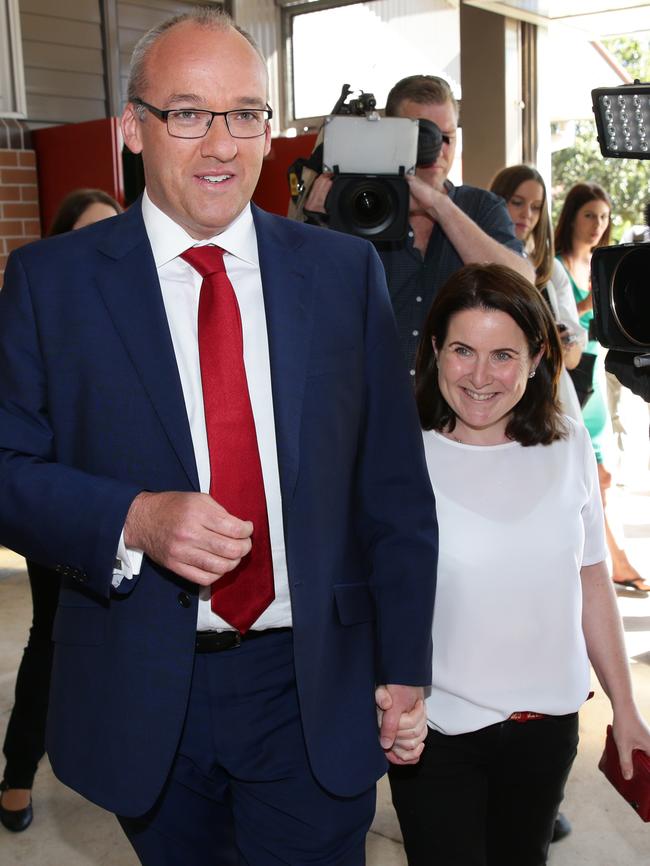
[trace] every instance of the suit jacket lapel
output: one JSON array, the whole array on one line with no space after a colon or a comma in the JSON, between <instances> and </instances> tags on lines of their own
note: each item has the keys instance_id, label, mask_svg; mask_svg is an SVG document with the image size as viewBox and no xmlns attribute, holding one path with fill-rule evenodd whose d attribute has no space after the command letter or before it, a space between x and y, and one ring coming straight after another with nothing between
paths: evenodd
<instances>
[{"instance_id":1,"label":"suit jacket lapel","mask_svg":"<svg viewBox=\"0 0 650 866\"><path fill-rule=\"evenodd\" d=\"M142 218L139 201L112 225L99 248L105 259L105 265L99 269L98 286L116 328L192 487L198 491L199 484L190 431L178 370L154 261Z\"/></svg>"},{"instance_id":2,"label":"suit jacket lapel","mask_svg":"<svg viewBox=\"0 0 650 866\"><path fill-rule=\"evenodd\" d=\"M301 250L302 238L293 228L291 223L268 214L253 206L253 214L256 227L268 333L278 459L285 525L297 478L299 462L299 436L306 378L307 362L313 325L313 310L314 298L313 283L315 267Z\"/></svg>"}]
</instances>

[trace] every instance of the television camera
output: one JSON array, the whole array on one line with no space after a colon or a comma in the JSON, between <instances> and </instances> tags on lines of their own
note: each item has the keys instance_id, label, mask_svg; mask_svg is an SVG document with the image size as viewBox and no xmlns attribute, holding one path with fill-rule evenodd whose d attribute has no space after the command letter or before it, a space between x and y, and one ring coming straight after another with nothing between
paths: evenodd
<instances>
[{"instance_id":1,"label":"television camera","mask_svg":"<svg viewBox=\"0 0 650 866\"><path fill-rule=\"evenodd\" d=\"M591 267L595 333L599 342L609 350L605 366L625 385L650 402L650 287L647 282L650 271L650 243L632 243L598 248L593 253ZM643 84L638 81L612 88L599 88L592 90L592 104L595 116L600 148L602 156L616 158L650 159L650 84Z\"/></svg>"},{"instance_id":2,"label":"television camera","mask_svg":"<svg viewBox=\"0 0 650 866\"><path fill-rule=\"evenodd\" d=\"M294 206L299 207L309 193L304 168L311 169L315 176L324 172L331 173L333 181L326 203L328 227L376 241L392 241L404 239L408 230L409 204L409 188L405 177L415 172L416 166L430 165L437 160L444 138L437 125L427 120L382 117L376 110L376 101L373 94L362 92L358 97L350 99L351 87L345 83L330 116L325 118L315 149L308 160L299 160L289 168L289 182ZM324 222L323 215L304 212L319 222Z\"/></svg>"}]
</instances>

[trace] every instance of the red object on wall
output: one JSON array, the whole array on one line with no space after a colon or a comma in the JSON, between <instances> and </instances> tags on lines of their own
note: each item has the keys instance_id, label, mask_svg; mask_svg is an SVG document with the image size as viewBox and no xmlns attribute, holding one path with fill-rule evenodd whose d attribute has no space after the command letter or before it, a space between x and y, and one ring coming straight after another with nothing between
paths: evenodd
<instances>
[{"instance_id":1,"label":"red object on wall","mask_svg":"<svg viewBox=\"0 0 650 866\"><path fill-rule=\"evenodd\" d=\"M295 137L279 137L273 138L270 152L264 160L258 184L253 197L255 204L268 211L281 215L286 216L290 197L287 176L287 171L290 165L299 157L309 157L316 141L316 134L306 134Z\"/></svg>"},{"instance_id":2,"label":"red object on wall","mask_svg":"<svg viewBox=\"0 0 650 866\"><path fill-rule=\"evenodd\" d=\"M124 187L122 165L122 140L118 118L110 118L44 128L32 132L32 141L36 154L41 222L42 230L46 234L62 199L74 189L91 187L102 189L124 204Z\"/></svg>"}]
</instances>

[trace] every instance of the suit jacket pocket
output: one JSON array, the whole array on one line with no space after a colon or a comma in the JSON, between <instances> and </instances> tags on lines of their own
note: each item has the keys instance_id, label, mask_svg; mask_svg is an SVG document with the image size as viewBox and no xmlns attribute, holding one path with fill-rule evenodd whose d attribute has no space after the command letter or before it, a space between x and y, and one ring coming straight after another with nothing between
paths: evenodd
<instances>
[{"instance_id":1,"label":"suit jacket pocket","mask_svg":"<svg viewBox=\"0 0 650 866\"><path fill-rule=\"evenodd\" d=\"M351 584L338 584L333 587L338 614L341 624L345 626L375 620L375 605L369 587L363 583L353 583Z\"/></svg>"},{"instance_id":2,"label":"suit jacket pocket","mask_svg":"<svg viewBox=\"0 0 650 866\"><path fill-rule=\"evenodd\" d=\"M107 611L100 608L93 608L86 606L59 606L56 613L53 628L52 639L58 643L77 645L100 645L105 641Z\"/></svg>"}]
</instances>

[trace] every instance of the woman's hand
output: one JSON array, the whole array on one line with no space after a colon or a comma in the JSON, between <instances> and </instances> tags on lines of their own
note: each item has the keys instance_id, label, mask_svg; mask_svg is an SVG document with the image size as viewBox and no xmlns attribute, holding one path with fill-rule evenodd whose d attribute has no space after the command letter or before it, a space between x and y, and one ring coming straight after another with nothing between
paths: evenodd
<instances>
[{"instance_id":1,"label":"woman's hand","mask_svg":"<svg viewBox=\"0 0 650 866\"><path fill-rule=\"evenodd\" d=\"M623 776L627 781L633 777L632 751L636 749L643 750L650 758L650 729L637 710L636 706L632 706L622 711L615 712L612 725L614 738L618 750L619 760Z\"/></svg>"}]
</instances>

